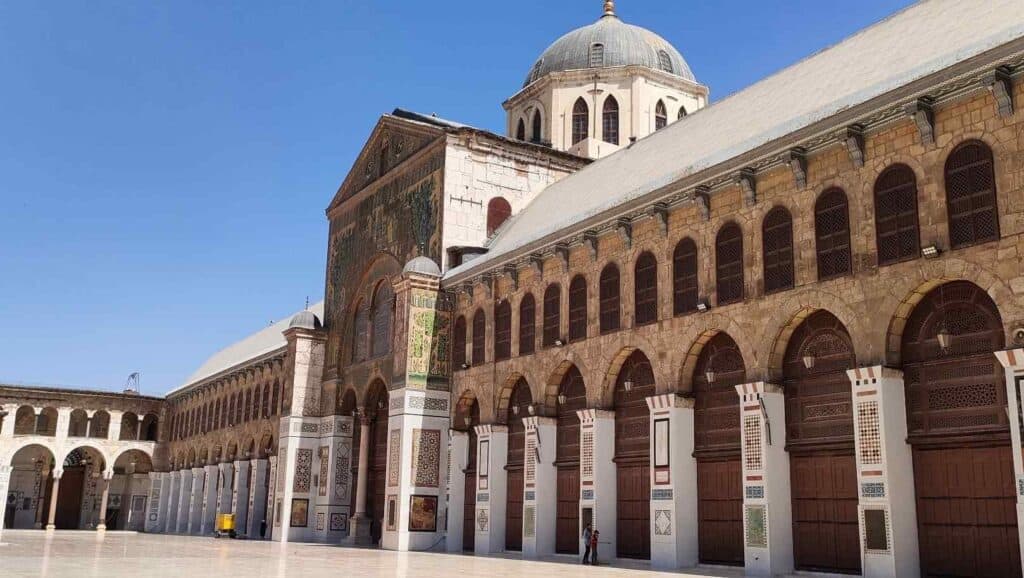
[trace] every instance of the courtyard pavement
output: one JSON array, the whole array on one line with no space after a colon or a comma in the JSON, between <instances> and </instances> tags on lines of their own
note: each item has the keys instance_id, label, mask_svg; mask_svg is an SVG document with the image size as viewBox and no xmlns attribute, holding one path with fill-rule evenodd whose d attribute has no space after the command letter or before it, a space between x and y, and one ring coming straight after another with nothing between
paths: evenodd
<instances>
[{"instance_id":1,"label":"courtyard pavement","mask_svg":"<svg viewBox=\"0 0 1024 578\"><path fill-rule=\"evenodd\" d=\"M555 557L548 561L525 561L512 557L479 557L438 553L402 553L311 544L290 544L285 546L269 542L111 532L102 537L94 532L59 531L49 536L43 531L4 530L2 539L5 545L0 546L0 576L5 578L24 577L125 577L138 578L184 576L191 578L324 577L390 577L441 578L483 576L490 578L521 577L525 578L558 576L598 578L630 575L654 578L660 576L740 576L736 570L700 569L698 574L684 572L662 573L651 571L645 563L625 562L619 567L578 565L572 557Z\"/></svg>"}]
</instances>

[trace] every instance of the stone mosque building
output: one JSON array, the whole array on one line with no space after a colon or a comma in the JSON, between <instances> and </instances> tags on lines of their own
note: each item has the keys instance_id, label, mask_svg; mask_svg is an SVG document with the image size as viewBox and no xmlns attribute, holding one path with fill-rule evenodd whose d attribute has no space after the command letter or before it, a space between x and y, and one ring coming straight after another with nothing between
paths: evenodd
<instances>
[{"instance_id":1,"label":"stone mosque building","mask_svg":"<svg viewBox=\"0 0 1024 578\"><path fill-rule=\"evenodd\" d=\"M582 526L598 528L605 558L649 560L652 568L737 566L764 576L806 571L874 576L1022 576L1024 473L1022 386L1024 375L1024 14L1018 0L926 0L714 104L679 52L655 33L623 22L610 0L597 21L561 37L531 64L523 87L505 101L506 135L400 109L381 118L329 205L325 300L212 356L187 382L163 398L0 385L0 493L7 495L4 525L16 528L116 528L175 534L210 534L217 513L233 513L247 538L488 554L519 551L524 559L579 554Z\"/></svg>"}]
</instances>

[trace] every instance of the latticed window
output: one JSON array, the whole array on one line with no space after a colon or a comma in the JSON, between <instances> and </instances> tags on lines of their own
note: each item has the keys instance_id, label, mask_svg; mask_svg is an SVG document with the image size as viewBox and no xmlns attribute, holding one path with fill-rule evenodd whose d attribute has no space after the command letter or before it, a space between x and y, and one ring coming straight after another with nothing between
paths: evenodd
<instances>
[{"instance_id":1,"label":"latticed window","mask_svg":"<svg viewBox=\"0 0 1024 578\"><path fill-rule=\"evenodd\" d=\"M659 68L664 71L669 73L673 73L674 69L671 57L666 50L658 50L659 62Z\"/></svg>"},{"instance_id":2,"label":"latticed window","mask_svg":"<svg viewBox=\"0 0 1024 578\"><path fill-rule=\"evenodd\" d=\"M603 106L602 127L602 137L605 142L617 145L619 144L619 106L616 99L610 95L605 101Z\"/></svg>"},{"instance_id":3,"label":"latticed window","mask_svg":"<svg viewBox=\"0 0 1024 578\"><path fill-rule=\"evenodd\" d=\"M535 350L536 312L535 300L532 294L526 294L523 298L520 304L519 321L519 355L532 354Z\"/></svg>"},{"instance_id":4,"label":"latticed window","mask_svg":"<svg viewBox=\"0 0 1024 578\"><path fill-rule=\"evenodd\" d=\"M876 230L876 239L879 265L886 265L916 258L920 253L916 178L912 170L905 165L899 164L887 168L877 179L874 187Z\"/></svg>"},{"instance_id":5,"label":"latticed window","mask_svg":"<svg viewBox=\"0 0 1024 578\"><path fill-rule=\"evenodd\" d=\"M538 110L534 112L532 123L532 134L531 141L534 143L538 143L542 142L542 119L540 111Z\"/></svg>"},{"instance_id":6,"label":"latticed window","mask_svg":"<svg viewBox=\"0 0 1024 578\"><path fill-rule=\"evenodd\" d=\"M767 214L762 225L762 234L764 258L764 281L765 293L771 293L794 287L794 264L792 230L792 219L789 211L782 207L776 207Z\"/></svg>"},{"instance_id":7,"label":"latticed window","mask_svg":"<svg viewBox=\"0 0 1024 578\"><path fill-rule=\"evenodd\" d=\"M555 342L561 338L560 333L560 286L556 284L548 285L544 295L543 309L542 346L547 347L555 345Z\"/></svg>"},{"instance_id":8,"label":"latticed window","mask_svg":"<svg viewBox=\"0 0 1024 578\"><path fill-rule=\"evenodd\" d=\"M973 140L958 145L948 157L945 166L945 176L950 242L950 246L954 249L999 239L1000 234L992 150L984 142Z\"/></svg>"},{"instance_id":9,"label":"latticed window","mask_svg":"<svg viewBox=\"0 0 1024 578\"><path fill-rule=\"evenodd\" d=\"M723 305L740 301L744 298L743 247L742 232L737 223L727 223L719 232L716 238L716 288L718 305Z\"/></svg>"},{"instance_id":10,"label":"latticed window","mask_svg":"<svg viewBox=\"0 0 1024 578\"><path fill-rule=\"evenodd\" d=\"M679 315L696 311L699 299L697 247L695 242L691 238L685 238L678 243L673 254L673 315Z\"/></svg>"},{"instance_id":11,"label":"latticed window","mask_svg":"<svg viewBox=\"0 0 1024 578\"><path fill-rule=\"evenodd\" d=\"M667 109L663 101L659 100L656 105L655 112L655 130L659 130L666 127L668 120Z\"/></svg>"},{"instance_id":12,"label":"latticed window","mask_svg":"<svg viewBox=\"0 0 1024 578\"><path fill-rule=\"evenodd\" d=\"M235 399L235 423L238 424L243 422L244 412L244 392L236 392Z\"/></svg>"},{"instance_id":13,"label":"latticed window","mask_svg":"<svg viewBox=\"0 0 1024 578\"><path fill-rule=\"evenodd\" d=\"M272 408L272 414L277 415L280 411L280 407L279 402L281 397L282 385L280 381L276 381L274 387L273 391Z\"/></svg>"},{"instance_id":14,"label":"latticed window","mask_svg":"<svg viewBox=\"0 0 1024 578\"><path fill-rule=\"evenodd\" d=\"M486 317L482 309L478 309L474 315L472 322L472 364L479 365L485 362L486 326Z\"/></svg>"},{"instance_id":15,"label":"latticed window","mask_svg":"<svg viewBox=\"0 0 1024 578\"><path fill-rule=\"evenodd\" d=\"M466 362L467 330L466 320L464 316L459 316L454 323L453 332L453 342L452 361L454 369L461 369Z\"/></svg>"},{"instance_id":16,"label":"latticed window","mask_svg":"<svg viewBox=\"0 0 1024 578\"><path fill-rule=\"evenodd\" d=\"M605 49L603 44L599 43L595 43L591 45L589 63L589 68L600 68L604 66L604 59Z\"/></svg>"},{"instance_id":17,"label":"latticed window","mask_svg":"<svg viewBox=\"0 0 1024 578\"><path fill-rule=\"evenodd\" d=\"M369 335L369 311L361 301L356 307L353 336L352 351L352 357L354 362L366 361L368 355Z\"/></svg>"},{"instance_id":18,"label":"latticed window","mask_svg":"<svg viewBox=\"0 0 1024 578\"><path fill-rule=\"evenodd\" d=\"M589 113L589 109L587 104L583 98L579 98L574 104L572 118L572 144L574 145L588 138Z\"/></svg>"},{"instance_id":19,"label":"latticed window","mask_svg":"<svg viewBox=\"0 0 1024 578\"><path fill-rule=\"evenodd\" d=\"M269 383L264 385L263 394L263 417L266 418L270 416L270 400L271 392Z\"/></svg>"},{"instance_id":20,"label":"latticed window","mask_svg":"<svg viewBox=\"0 0 1024 578\"><path fill-rule=\"evenodd\" d=\"M385 280L379 284L373 300L372 320L373 324L372 331L372 356L377 357L389 353L391 348L391 333L394 305L394 296L390 281Z\"/></svg>"},{"instance_id":21,"label":"latticed window","mask_svg":"<svg viewBox=\"0 0 1024 578\"><path fill-rule=\"evenodd\" d=\"M495 306L494 315L495 338L494 347L494 358L496 361L511 358L511 305L507 299L503 299Z\"/></svg>"},{"instance_id":22,"label":"latticed window","mask_svg":"<svg viewBox=\"0 0 1024 578\"><path fill-rule=\"evenodd\" d=\"M261 388L257 385L254 389L253 401L252 414L252 419L259 419L261 415Z\"/></svg>"},{"instance_id":23,"label":"latticed window","mask_svg":"<svg viewBox=\"0 0 1024 578\"><path fill-rule=\"evenodd\" d=\"M493 235L501 225L503 225L511 215L512 210L508 201L501 197L495 197L490 200L488 204L487 217L487 236L489 237Z\"/></svg>"},{"instance_id":24,"label":"latticed window","mask_svg":"<svg viewBox=\"0 0 1024 578\"><path fill-rule=\"evenodd\" d=\"M651 253L645 252L637 260L635 267L634 284L635 324L640 325L657 322L657 261Z\"/></svg>"},{"instance_id":25,"label":"latticed window","mask_svg":"<svg viewBox=\"0 0 1024 578\"><path fill-rule=\"evenodd\" d=\"M571 341L585 339L587 335L587 287L585 278L580 274L571 281L569 289L569 313L568 339Z\"/></svg>"},{"instance_id":26,"label":"latticed window","mask_svg":"<svg viewBox=\"0 0 1024 578\"><path fill-rule=\"evenodd\" d=\"M830 188L820 195L815 206L815 227L818 277L820 281L848 274L852 271L852 260L851 256L848 203L845 193L840 188Z\"/></svg>"},{"instance_id":27,"label":"latticed window","mask_svg":"<svg viewBox=\"0 0 1024 578\"><path fill-rule=\"evenodd\" d=\"M600 313L599 318L601 332L605 333L620 329L620 304L621 300L620 275L618 267L614 264L609 264L601 271L599 286Z\"/></svg>"}]
</instances>

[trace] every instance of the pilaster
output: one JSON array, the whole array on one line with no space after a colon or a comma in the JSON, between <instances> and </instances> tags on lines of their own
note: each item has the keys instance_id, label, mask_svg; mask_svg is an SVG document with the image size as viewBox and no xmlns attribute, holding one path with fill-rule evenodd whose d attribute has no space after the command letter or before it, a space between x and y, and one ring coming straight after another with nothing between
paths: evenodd
<instances>
[{"instance_id":1,"label":"pilaster","mask_svg":"<svg viewBox=\"0 0 1024 578\"><path fill-rule=\"evenodd\" d=\"M12 466L8 465L0 465L0 496L4 497L4 499L0 501L0 544L2 544L3 526L2 522L5 518L6 506L7 502L6 498L8 491L12 469ZM5 419L5 426L7 421L13 422L13 418L11 419Z\"/></svg>"},{"instance_id":2,"label":"pilaster","mask_svg":"<svg viewBox=\"0 0 1024 578\"><path fill-rule=\"evenodd\" d=\"M504 551L505 541L505 528L507 480L505 468L507 462L508 428L503 425L475 425L478 441L477 491L475 551L477 555L496 553Z\"/></svg>"},{"instance_id":3,"label":"pilaster","mask_svg":"<svg viewBox=\"0 0 1024 578\"><path fill-rule=\"evenodd\" d=\"M233 463L233 482L231 492L230 507L235 516L235 523L236 533L243 535L247 533L249 514L249 497L250 461L246 460L238 460Z\"/></svg>"},{"instance_id":4,"label":"pilaster","mask_svg":"<svg viewBox=\"0 0 1024 578\"><path fill-rule=\"evenodd\" d=\"M194 470L190 469L184 469L180 471L180 480L179 501L177 509L177 521L174 532L180 534L188 534L191 518Z\"/></svg>"},{"instance_id":5,"label":"pilaster","mask_svg":"<svg viewBox=\"0 0 1024 578\"><path fill-rule=\"evenodd\" d=\"M233 462L223 462L218 465L218 486L216 505L216 514L233 513L233 499L234 479L235 479Z\"/></svg>"},{"instance_id":6,"label":"pilaster","mask_svg":"<svg viewBox=\"0 0 1024 578\"><path fill-rule=\"evenodd\" d=\"M250 479L249 483L247 524L245 528L245 533L249 539L265 539L272 526L272 521L269 517L267 509L268 499L268 488L273 482L268 480L269 472L269 461L265 459L254 459L249 462Z\"/></svg>"},{"instance_id":7,"label":"pilaster","mask_svg":"<svg viewBox=\"0 0 1024 578\"><path fill-rule=\"evenodd\" d=\"M694 454L694 400L672 394L666 394L647 398L651 424L650 436L651 476L651 562L653 568L670 569L696 566L698 562L697 468Z\"/></svg>"},{"instance_id":8,"label":"pilaster","mask_svg":"<svg viewBox=\"0 0 1024 578\"><path fill-rule=\"evenodd\" d=\"M785 449L785 403L782 389L774 384L756 382L736 386L741 408L742 465L744 492L744 517L745 567L747 575L772 576L791 573L794 568L789 456Z\"/></svg>"},{"instance_id":9,"label":"pilaster","mask_svg":"<svg viewBox=\"0 0 1024 578\"><path fill-rule=\"evenodd\" d=\"M215 527L215 523L218 497L218 489L222 482L220 469L218 465L208 465L203 469L205 470L203 491L201 500L202 504L202 510L199 533L202 535L208 535L212 533Z\"/></svg>"},{"instance_id":10,"label":"pilaster","mask_svg":"<svg viewBox=\"0 0 1024 578\"><path fill-rule=\"evenodd\" d=\"M599 546L602 559L613 560L617 541L617 469L614 461L615 451L615 411L591 409L577 411L580 422L580 526L584 528L589 521L593 529L600 531L603 546Z\"/></svg>"},{"instance_id":11,"label":"pilaster","mask_svg":"<svg viewBox=\"0 0 1024 578\"><path fill-rule=\"evenodd\" d=\"M1024 553L1024 450L1022 450L1022 436L1024 436L1024 403L1022 403L1022 389L1024 389L1024 349L1020 348L996 352L995 355L1004 368L1011 436L1013 463L1016 481L1015 485L1017 498L1016 503L1020 551ZM1021 563L1024 564L1024 556Z\"/></svg>"},{"instance_id":12,"label":"pilaster","mask_svg":"<svg viewBox=\"0 0 1024 578\"><path fill-rule=\"evenodd\" d=\"M461 553L463 545L463 522L465 511L465 477L463 473L468 464L469 450L469 434L463 431L449 430L449 462L447 482L448 491L447 500L447 516L446 551L450 553Z\"/></svg>"},{"instance_id":13,"label":"pilaster","mask_svg":"<svg viewBox=\"0 0 1024 578\"><path fill-rule=\"evenodd\" d=\"M169 481L164 494L166 501L163 507L162 526L158 531L165 533L175 533L177 530L178 508L181 480L181 475L179 471L173 471L168 474Z\"/></svg>"},{"instance_id":14,"label":"pilaster","mask_svg":"<svg viewBox=\"0 0 1024 578\"><path fill-rule=\"evenodd\" d=\"M315 530L317 539L329 543L338 543L346 536L351 506L351 470L353 425L355 420L352 416L335 416L322 417L321 426L319 473L316 495L316 523Z\"/></svg>"},{"instance_id":15,"label":"pilaster","mask_svg":"<svg viewBox=\"0 0 1024 578\"><path fill-rule=\"evenodd\" d=\"M196 467L191 469L191 491L189 496L187 533L197 535L201 533L203 502L206 474L204 468L200 467Z\"/></svg>"},{"instance_id":16,"label":"pilaster","mask_svg":"<svg viewBox=\"0 0 1024 578\"><path fill-rule=\"evenodd\" d=\"M161 531L165 520L164 515L168 498L169 483L170 477L168 473L154 472L149 472L150 485L143 528L146 533L155 533ZM129 497L129 508L131 498Z\"/></svg>"},{"instance_id":17,"label":"pilaster","mask_svg":"<svg viewBox=\"0 0 1024 578\"><path fill-rule=\"evenodd\" d=\"M18 406L15 404L3 404L2 408L7 414L0 424L0 439L9 439L13 437L15 428L15 422Z\"/></svg>"},{"instance_id":18,"label":"pilaster","mask_svg":"<svg viewBox=\"0 0 1024 578\"><path fill-rule=\"evenodd\" d=\"M557 506L557 475L555 466L557 439L557 420L553 418L532 416L524 419L525 433L523 517L523 530L522 547L524 557L534 559L554 553L556 544Z\"/></svg>"}]
</instances>

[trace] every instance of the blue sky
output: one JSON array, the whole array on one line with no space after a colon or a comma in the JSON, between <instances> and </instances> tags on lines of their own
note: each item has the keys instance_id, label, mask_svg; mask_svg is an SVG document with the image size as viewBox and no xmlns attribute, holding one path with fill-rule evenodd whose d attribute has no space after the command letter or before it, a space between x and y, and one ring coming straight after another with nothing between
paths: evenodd
<instances>
[{"instance_id":1,"label":"blue sky","mask_svg":"<svg viewBox=\"0 0 1024 578\"><path fill-rule=\"evenodd\" d=\"M0 380L119 390L130 372L141 371L143 393L161 394L179 385L210 354L323 296L327 222L323 212L379 115L399 106L498 131L504 126L500 103L517 90L537 55L560 35L601 15L601 0L281 1L74 2L0 2L0 376ZM654 30L678 47L715 101L833 43L911 3L906 0L865 0L855 3L823 3L819 0L680 2L618 1L622 19Z\"/></svg>"}]
</instances>

